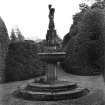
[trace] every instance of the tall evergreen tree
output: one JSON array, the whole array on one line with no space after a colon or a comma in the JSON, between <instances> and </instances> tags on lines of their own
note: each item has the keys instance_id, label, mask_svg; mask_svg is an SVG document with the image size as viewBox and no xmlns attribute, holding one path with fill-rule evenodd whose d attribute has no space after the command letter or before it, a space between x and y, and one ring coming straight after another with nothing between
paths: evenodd
<instances>
[{"instance_id":1,"label":"tall evergreen tree","mask_svg":"<svg viewBox=\"0 0 105 105\"><path fill-rule=\"evenodd\" d=\"M16 29L17 39L19 41L24 41L24 37L21 32L19 28Z\"/></svg>"},{"instance_id":2,"label":"tall evergreen tree","mask_svg":"<svg viewBox=\"0 0 105 105\"><path fill-rule=\"evenodd\" d=\"M13 41L16 41L17 39L15 34L14 29L12 29L10 38L12 42Z\"/></svg>"}]
</instances>

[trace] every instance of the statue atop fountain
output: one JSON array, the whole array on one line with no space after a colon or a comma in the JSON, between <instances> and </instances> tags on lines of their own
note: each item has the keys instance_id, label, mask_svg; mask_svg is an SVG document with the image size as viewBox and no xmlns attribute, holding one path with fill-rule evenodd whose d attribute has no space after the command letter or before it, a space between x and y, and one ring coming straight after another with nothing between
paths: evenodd
<instances>
[{"instance_id":1,"label":"statue atop fountain","mask_svg":"<svg viewBox=\"0 0 105 105\"><path fill-rule=\"evenodd\" d=\"M58 38L55 28L54 21L54 17L55 9L51 7L53 6L51 5L47 6L49 7L49 17L48 15L49 19L49 24L46 36L47 45L50 46L54 47L54 48L58 47L55 45L58 45L57 38Z\"/></svg>"},{"instance_id":2,"label":"statue atop fountain","mask_svg":"<svg viewBox=\"0 0 105 105\"><path fill-rule=\"evenodd\" d=\"M54 22L54 15L55 9L51 7L53 6L51 5L49 5L49 30L54 30L55 27Z\"/></svg>"}]
</instances>

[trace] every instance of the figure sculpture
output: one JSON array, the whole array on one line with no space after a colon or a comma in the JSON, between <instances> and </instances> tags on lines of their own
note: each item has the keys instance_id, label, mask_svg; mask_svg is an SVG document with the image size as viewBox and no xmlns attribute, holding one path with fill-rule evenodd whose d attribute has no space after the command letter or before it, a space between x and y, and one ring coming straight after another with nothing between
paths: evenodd
<instances>
[{"instance_id":1,"label":"figure sculpture","mask_svg":"<svg viewBox=\"0 0 105 105\"><path fill-rule=\"evenodd\" d=\"M53 6L51 5L49 5L49 30L53 30L55 28L54 23L54 15L55 9L51 7Z\"/></svg>"},{"instance_id":2,"label":"figure sculpture","mask_svg":"<svg viewBox=\"0 0 105 105\"><path fill-rule=\"evenodd\" d=\"M49 28L48 26L49 30L48 28L46 37L47 43L47 45L50 46L56 46L56 40L57 34L55 29L54 20L54 15L55 9L51 7L53 6L51 5L47 6L49 7L49 17L48 15L49 19Z\"/></svg>"}]
</instances>

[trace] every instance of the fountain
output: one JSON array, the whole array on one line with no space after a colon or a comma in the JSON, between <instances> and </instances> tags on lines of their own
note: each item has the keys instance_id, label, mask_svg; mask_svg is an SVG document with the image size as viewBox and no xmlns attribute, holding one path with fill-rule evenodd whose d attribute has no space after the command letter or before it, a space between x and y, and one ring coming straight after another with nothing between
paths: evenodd
<instances>
[{"instance_id":1,"label":"fountain","mask_svg":"<svg viewBox=\"0 0 105 105\"><path fill-rule=\"evenodd\" d=\"M42 77L38 79L31 83L27 84L28 85L24 87L19 89L15 92L16 94L16 96L21 97L28 100L35 100L46 101L59 100L74 99L79 98L88 94L89 92L89 90L85 88L80 87L76 84L78 83L74 83L67 81L59 80L59 79L56 72L57 68L59 65L59 63L63 61L66 55L66 52L61 51L63 50L57 50L61 48L59 48L58 37L55 29L54 22L54 13L55 9L50 6L52 5L49 5L49 29L47 30L46 41L45 51L43 52L38 53L39 59L45 62L47 62L48 66L48 71L47 69L46 76L44 77Z\"/></svg>"}]
</instances>

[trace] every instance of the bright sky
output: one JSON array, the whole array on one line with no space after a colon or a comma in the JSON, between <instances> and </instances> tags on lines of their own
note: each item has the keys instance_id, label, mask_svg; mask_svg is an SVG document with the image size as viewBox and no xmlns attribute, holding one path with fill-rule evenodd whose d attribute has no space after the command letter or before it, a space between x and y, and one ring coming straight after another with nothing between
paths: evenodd
<instances>
[{"instance_id":1,"label":"bright sky","mask_svg":"<svg viewBox=\"0 0 105 105\"><path fill-rule=\"evenodd\" d=\"M48 8L48 4L52 4L55 9L55 27L59 36L62 38L69 30L72 23L72 15L79 11L79 7L78 4L84 1L89 1L87 0L0 0L0 15L4 21L7 27L9 35L10 35L11 29L15 26L17 25L21 31L25 38L36 40L41 38L41 39L45 38L45 37L48 27L49 20L48 17L49 12Z\"/></svg>"}]
</instances>

